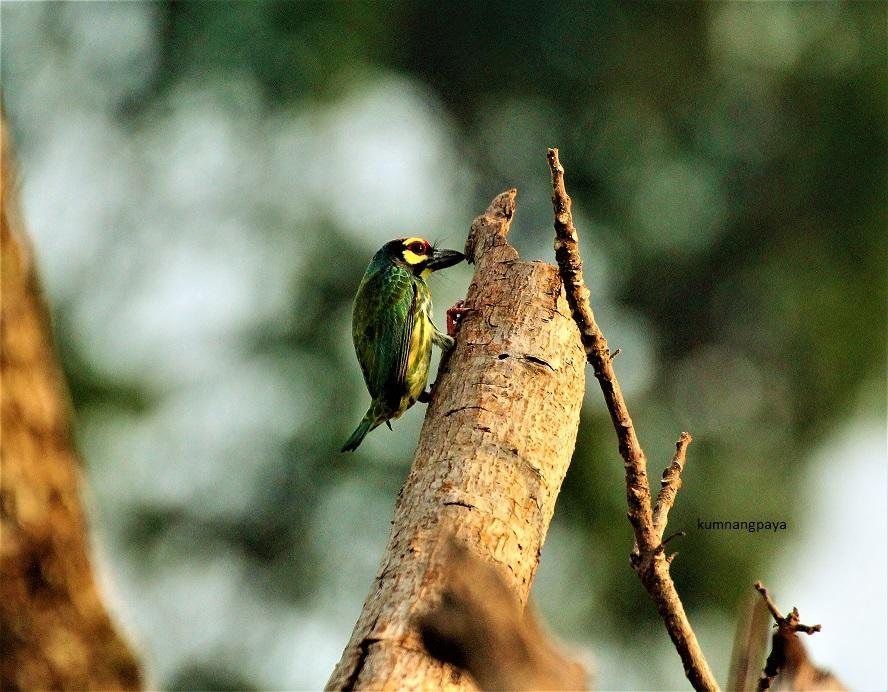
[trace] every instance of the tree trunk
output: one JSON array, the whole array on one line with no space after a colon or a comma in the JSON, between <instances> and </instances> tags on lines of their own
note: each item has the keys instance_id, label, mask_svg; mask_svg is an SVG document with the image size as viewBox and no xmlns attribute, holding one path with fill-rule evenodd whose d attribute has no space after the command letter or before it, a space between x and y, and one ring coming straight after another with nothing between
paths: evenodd
<instances>
[{"instance_id":1,"label":"tree trunk","mask_svg":"<svg viewBox=\"0 0 888 692\"><path fill-rule=\"evenodd\" d=\"M461 320L455 351L442 363L410 471L397 503L390 539L372 588L350 640L329 681L327 689L472 689L472 682L456 668L433 659L423 650L415 621L436 603L444 584L448 537L454 534L473 553L494 566L524 606L538 564L540 552L574 448L585 385L585 354L556 267L545 263L521 261L506 239L515 206L515 189L497 196L485 213L473 222L466 247L467 258L477 265L465 304L472 311Z\"/></svg>"},{"instance_id":2,"label":"tree trunk","mask_svg":"<svg viewBox=\"0 0 888 692\"><path fill-rule=\"evenodd\" d=\"M0 224L2 251L2 292L0 352L2 435L0 499L0 578L0 619L2 654L0 689L11 690L86 689L132 689L140 687L139 667L127 645L116 632L101 601L91 569L85 519L79 496L80 471L70 429L70 408L62 376L55 359L47 312L39 289L32 254L25 239L16 198L13 162L6 122L2 125L2 208Z\"/></svg>"}]
</instances>

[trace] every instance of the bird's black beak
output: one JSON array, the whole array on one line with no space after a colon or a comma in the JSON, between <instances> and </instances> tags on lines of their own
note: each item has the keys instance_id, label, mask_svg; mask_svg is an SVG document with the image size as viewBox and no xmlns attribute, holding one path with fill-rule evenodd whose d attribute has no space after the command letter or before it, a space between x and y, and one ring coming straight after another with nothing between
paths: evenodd
<instances>
[{"instance_id":1,"label":"bird's black beak","mask_svg":"<svg viewBox=\"0 0 888 692\"><path fill-rule=\"evenodd\" d=\"M431 256L424 266L427 270L435 271L450 267L464 260L465 256L461 252L445 249L433 249Z\"/></svg>"}]
</instances>

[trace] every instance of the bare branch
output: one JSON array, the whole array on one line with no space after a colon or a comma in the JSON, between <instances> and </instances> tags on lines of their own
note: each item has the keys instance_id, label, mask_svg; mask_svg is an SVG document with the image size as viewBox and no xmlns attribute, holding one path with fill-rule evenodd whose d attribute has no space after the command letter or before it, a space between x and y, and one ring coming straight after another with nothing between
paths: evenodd
<instances>
[{"instance_id":1,"label":"bare branch","mask_svg":"<svg viewBox=\"0 0 888 692\"><path fill-rule=\"evenodd\" d=\"M775 679L780 675L780 688L788 690L846 690L845 686L833 675L816 667L809 657L803 644L796 634L802 632L810 635L821 631L821 624L811 626L801 624L798 610L794 607L786 617L782 615L761 581L756 581L754 587L761 595L776 624L777 628L772 638L772 649L768 657L757 688L761 692L770 689Z\"/></svg>"},{"instance_id":2,"label":"bare branch","mask_svg":"<svg viewBox=\"0 0 888 692\"><path fill-rule=\"evenodd\" d=\"M651 597L681 658L687 678L697 690L717 690L718 686L695 637L669 573L669 561L664 554L662 540L667 514L675 498L684 461L684 451L691 438L678 440L676 458L664 476L664 485L658 500L658 523L654 519L649 482L646 471L647 461L639 442L612 365L608 344L595 320L584 281L577 232L572 220L571 201L564 184L564 169L560 163L557 149L549 148L547 155L552 177L556 257L571 309L581 335L584 349L601 387L617 436L626 476L628 515L634 531L636 544L632 554L632 565Z\"/></svg>"}]
</instances>

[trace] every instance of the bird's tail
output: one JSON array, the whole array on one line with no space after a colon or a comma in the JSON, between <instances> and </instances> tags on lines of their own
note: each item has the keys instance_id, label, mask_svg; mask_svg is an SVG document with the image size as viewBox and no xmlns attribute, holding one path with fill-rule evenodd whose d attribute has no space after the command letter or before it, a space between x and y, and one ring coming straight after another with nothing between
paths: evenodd
<instances>
[{"instance_id":1,"label":"bird's tail","mask_svg":"<svg viewBox=\"0 0 888 692\"><path fill-rule=\"evenodd\" d=\"M352 451L356 450L363 440L366 435L383 421L376 414L375 408L372 405L358 426L341 449L341 452Z\"/></svg>"}]
</instances>

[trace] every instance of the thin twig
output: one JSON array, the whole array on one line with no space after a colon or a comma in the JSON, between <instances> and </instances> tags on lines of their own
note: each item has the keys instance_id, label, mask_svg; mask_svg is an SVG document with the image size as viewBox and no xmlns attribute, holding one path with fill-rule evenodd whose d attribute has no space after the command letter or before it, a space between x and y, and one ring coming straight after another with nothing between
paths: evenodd
<instances>
[{"instance_id":1,"label":"thin twig","mask_svg":"<svg viewBox=\"0 0 888 692\"><path fill-rule=\"evenodd\" d=\"M589 299L589 292L584 282L576 228L573 224L570 198L564 186L564 169L559 160L557 149L549 148L547 156L552 175L556 257L569 304L578 327L586 354L601 387L617 436L626 476L628 515L634 531L636 544L632 554L632 565L651 597L681 658L687 678L696 690L717 690L718 686L700 648L669 573L669 563L661 544L668 511L674 501L684 460L684 451L690 441L682 436L677 445L678 469L670 468L658 501L658 515L662 523L655 524L650 487L646 471L647 461L638 439L613 368L607 342L595 320Z\"/></svg>"},{"instance_id":2,"label":"thin twig","mask_svg":"<svg viewBox=\"0 0 888 692\"><path fill-rule=\"evenodd\" d=\"M617 434L620 452L625 463L629 517L634 529L639 548L652 551L660 543L653 526L649 484L646 472L647 461L637 437L617 379L612 367L608 344L595 320L589 299L589 292L584 282L577 232L573 224L570 198L564 186L564 170L559 161L557 149L548 149L548 158L552 174L555 224L555 254L569 304L578 327L587 357L599 382Z\"/></svg>"},{"instance_id":3,"label":"thin twig","mask_svg":"<svg viewBox=\"0 0 888 692\"><path fill-rule=\"evenodd\" d=\"M780 612L776 605L770 597L768 590L761 581L756 581L754 584L754 588L761 594L766 605L776 623L778 624L784 620L784 616Z\"/></svg>"},{"instance_id":4,"label":"thin twig","mask_svg":"<svg viewBox=\"0 0 888 692\"><path fill-rule=\"evenodd\" d=\"M686 460L686 451L693 438L688 432L682 432L680 438L676 444L676 451L669 467L664 471L661 481L661 488L658 494L653 513L654 526L661 539L664 534L668 519L668 514L674 503L678 492L682 485L681 476Z\"/></svg>"}]
</instances>

